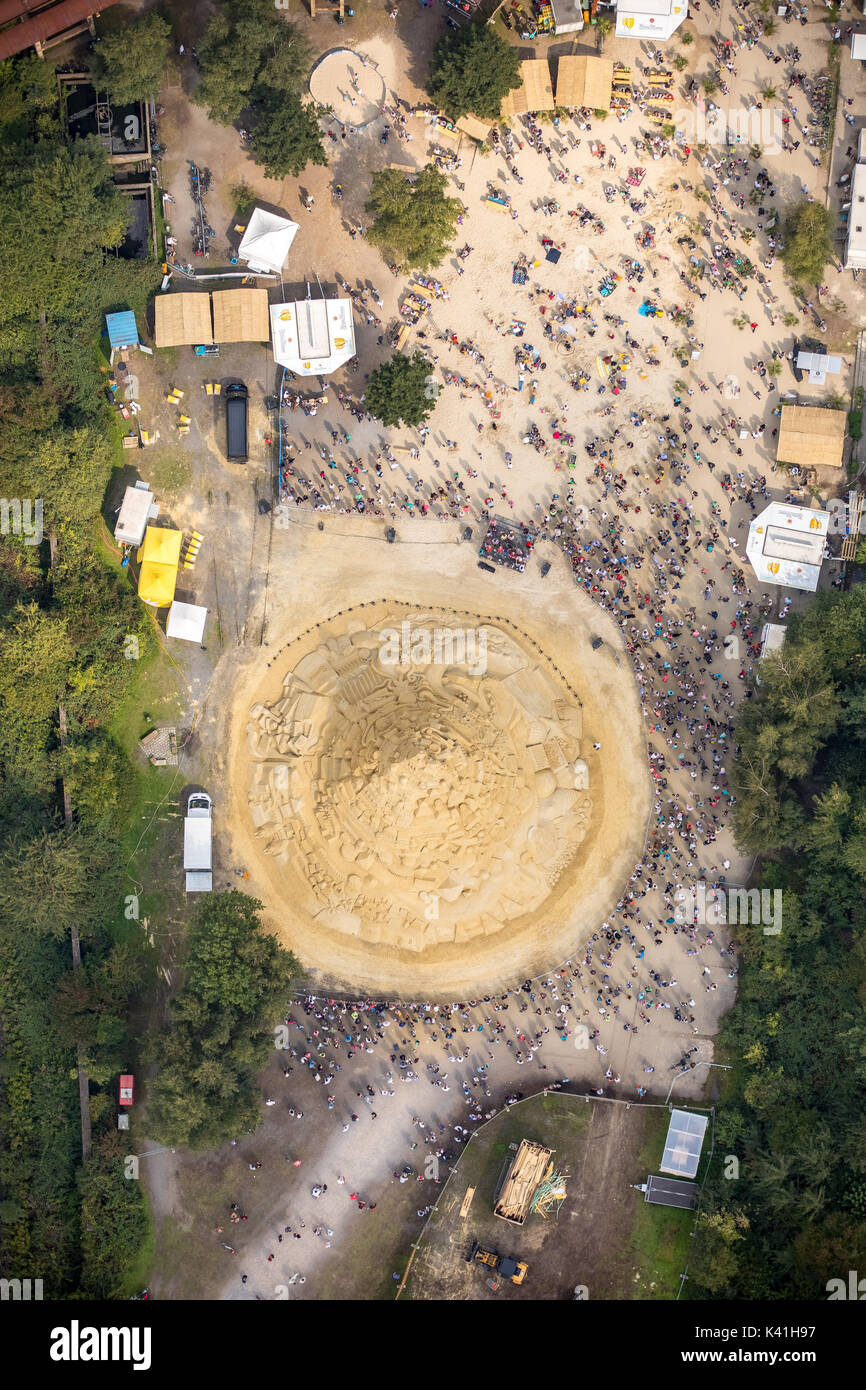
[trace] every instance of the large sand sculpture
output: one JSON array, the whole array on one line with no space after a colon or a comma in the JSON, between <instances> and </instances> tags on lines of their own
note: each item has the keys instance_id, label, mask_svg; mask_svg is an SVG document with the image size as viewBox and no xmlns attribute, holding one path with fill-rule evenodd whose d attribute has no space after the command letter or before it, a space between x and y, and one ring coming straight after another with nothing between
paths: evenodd
<instances>
[{"instance_id":1,"label":"large sand sculpture","mask_svg":"<svg viewBox=\"0 0 866 1390\"><path fill-rule=\"evenodd\" d=\"M414 953L503 931L515 920L540 909L562 876L573 869L593 813L587 765L581 757L581 706L501 628L451 628L446 614L420 611L354 619L342 635L330 635L287 671L279 699L252 707L249 732L252 767L250 807L263 849L279 861L294 906L328 929Z\"/></svg>"},{"instance_id":2,"label":"large sand sculpture","mask_svg":"<svg viewBox=\"0 0 866 1390\"><path fill-rule=\"evenodd\" d=\"M566 675L530 633L506 618L385 600L355 604L291 637L258 673L251 667L245 686L251 694L235 732L232 783L237 802L238 851L251 872L250 890L264 901L266 925L277 931L321 984L401 997L465 997L549 968L565 958L609 911L642 846L648 807L647 782L638 774L643 739L639 706L630 673L611 648L593 652L589 633L572 627L565 642L570 658Z\"/></svg>"}]
</instances>

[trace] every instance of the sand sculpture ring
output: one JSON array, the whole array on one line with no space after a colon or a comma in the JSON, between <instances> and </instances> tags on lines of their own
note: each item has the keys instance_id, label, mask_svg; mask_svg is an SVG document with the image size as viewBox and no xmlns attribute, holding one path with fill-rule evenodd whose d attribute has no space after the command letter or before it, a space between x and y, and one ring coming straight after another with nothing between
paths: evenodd
<instances>
[{"instance_id":1,"label":"sand sculpture ring","mask_svg":"<svg viewBox=\"0 0 866 1390\"><path fill-rule=\"evenodd\" d=\"M278 864L293 917L301 914L321 929L398 952L420 953L506 932L510 924L538 913L562 880L575 871L594 814L587 762L581 757L582 708L562 680L502 626L458 627L442 612L401 608L320 627L319 642L288 667L278 699L252 706L247 732L250 758L249 808L259 845Z\"/></svg>"}]
</instances>

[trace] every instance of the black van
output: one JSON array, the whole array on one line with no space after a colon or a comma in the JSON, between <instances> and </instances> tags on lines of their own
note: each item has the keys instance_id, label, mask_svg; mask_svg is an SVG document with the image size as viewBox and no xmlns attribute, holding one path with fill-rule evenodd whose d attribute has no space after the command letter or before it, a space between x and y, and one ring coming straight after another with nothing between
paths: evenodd
<instances>
[{"instance_id":1,"label":"black van","mask_svg":"<svg viewBox=\"0 0 866 1390\"><path fill-rule=\"evenodd\" d=\"M234 382L227 385L224 392L226 408L226 456L228 460L236 462L246 462L248 458L248 427L247 423L248 401L248 389L242 382Z\"/></svg>"}]
</instances>

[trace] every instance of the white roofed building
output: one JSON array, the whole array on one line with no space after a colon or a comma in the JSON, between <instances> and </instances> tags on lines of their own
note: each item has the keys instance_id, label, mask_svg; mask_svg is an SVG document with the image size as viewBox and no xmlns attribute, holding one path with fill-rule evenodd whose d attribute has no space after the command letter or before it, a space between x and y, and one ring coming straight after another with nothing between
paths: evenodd
<instances>
[{"instance_id":1,"label":"white roofed building","mask_svg":"<svg viewBox=\"0 0 866 1390\"><path fill-rule=\"evenodd\" d=\"M814 593L817 588L828 532L831 513L821 510L778 503L772 503L754 518L750 526L746 553L758 580Z\"/></svg>"},{"instance_id":2,"label":"white roofed building","mask_svg":"<svg viewBox=\"0 0 866 1390\"><path fill-rule=\"evenodd\" d=\"M329 375L354 356L356 351L351 299L325 297L271 305L270 310L274 360L298 376Z\"/></svg>"},{"instance_id":3,"label":"white roofed building","mask_svg":"<svg viewBox=\"0 0 866 1390\"><path fill-rule=\"evenodd\" d=\"M256 206L251 215L238 249L238 258L246 262L251 269L269 273L280 273L285 263L299 226L289 219Z\"/></svg>"},{"instance_id":4,"label":"white roofed building","mask_svg":"<svg viewBox=\"0 0 866 1390\"><path fill-rule=\"evenodd\" d=\"M616 13L615 36L663 41L669 39L688 16L688 0L619 0Z\"/></svg>"}]
</instances>

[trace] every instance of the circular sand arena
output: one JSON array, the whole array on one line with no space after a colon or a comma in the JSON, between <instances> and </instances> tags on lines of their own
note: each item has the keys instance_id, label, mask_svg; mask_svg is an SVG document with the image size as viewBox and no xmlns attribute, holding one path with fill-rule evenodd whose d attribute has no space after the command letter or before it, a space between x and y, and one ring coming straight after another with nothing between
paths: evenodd
<instances>
[{"instance_id":1,"label":"circular sand arena","mask_svg":"<svg viewBox=\"0 0 866 1390\"><path fill-rule=\"evenodd\" d=\"M270 930L275 930L322 985L396 997L470 997L561 963L612 908L643 846L649 800L641 716L631 672L608 640L615 630L604 614L592 625L608 639L600 650L591 649L592 632L560 634L563 643L584 660L556 665L533 632L505 618L404 600L358 602L291 635L263 669L249 669L235 707L231 777L239 851Z\"/></svg>"},{"instance_id":2,"label":"circular sand arena","mask_svg":"<svg viewBox=\"0 0 866 1390\"><path fill-rule=\"evenodd\" d=\"M309 87L313 99L320 105L330 107L334 113L334 118L344 125L359 128L366 126L381 115L386 95L385 83L377 68L353 50L346 48L340 48L323 55L310 74Z\"/></svg>"}]
</instances>

